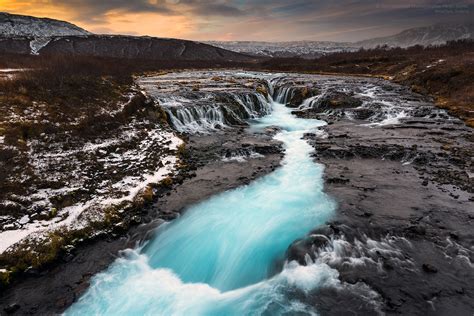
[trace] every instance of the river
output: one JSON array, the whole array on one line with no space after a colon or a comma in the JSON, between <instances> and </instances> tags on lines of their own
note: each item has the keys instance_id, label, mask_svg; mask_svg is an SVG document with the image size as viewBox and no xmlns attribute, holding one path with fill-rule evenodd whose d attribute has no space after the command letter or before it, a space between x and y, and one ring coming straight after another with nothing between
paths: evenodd
<instances>
[{"instance_id":1,"label":"river","mask_svg":"<svg viewBox=\"0 0 474 316\"><path fill-rule=\"evenodd\" d=\"M179 219L161 226L152 239L141 248L128 250L106 270L93 278L89 289L79 300L66 311L66 315L234 315L250 315L295 313L318 314L312 307L306 306L290 294L295 290L306 292L323 285L337 282L337 272L322 263L312 263L302 267L295 262L285 263L282 269L278 269L278 263L283 262L286 249L295 240L303 236L313 228L325 223L332 215L336 205L323 191L323 166L314 162L311 156L313 149L302 137L307 132L317 133L317 128L324 125L323 121L312 119L299 119L291 114L291 110L280 103L268 100L272 113L251 122L250 129L256 132L270 126L278 126L281 130L274 137L284 144L285 156L280 167L271 173L245 186L219 194L190 207Z\"/></svg>"}]
</instances>

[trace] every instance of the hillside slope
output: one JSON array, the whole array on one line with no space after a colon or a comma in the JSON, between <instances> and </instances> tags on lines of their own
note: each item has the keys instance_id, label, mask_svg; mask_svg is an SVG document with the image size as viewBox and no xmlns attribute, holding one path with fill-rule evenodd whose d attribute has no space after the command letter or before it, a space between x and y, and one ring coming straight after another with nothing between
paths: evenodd
<instances>
[{"instance_id":1,"label":"hillside slope","mask_svg":"<svg viewBox=\"0 0 474 316\"><path fill-rule=\"evenodd\" d=\"M16 37L20 36L33 37L48 37L74 35L87 35L91 33L69 22L46 18L39 18L30 16L18 15L0 12L0 36L5 37Z\"/></svg>"},{"instance_id":2,"label":"hillside slope","mask_svg":"<svg viewBox=\"0 0 474 316\"><path fill-rule=\"evenodd\" d=\"M81 56L88 56L118 58L133 58L158 60L163 59L186 60L240 61L246 61L254 58L245 55L205 44L186 40L149 37L121 36L117 35L90 35L88 36L72 36L57 38L54 39L38 52L41 54L63 54Z\"/></svg>"},{"instance_id":3,"label":"hillside slope","mask_svg":"<svg viewBox=\"0 0 474 316\"><path fill-rule=\"evenodd\" d=\"M425 27L421 27L408 29L392 36L375 38L357 42L356 46L368 48L372 48L381 45L387 45L393 47L408 47L416 45L428 46L431 45L440 45L449 41L474 38L474 24L460 24L456 25L442 24L437 24Z\"/></svg>"}]
</instances>

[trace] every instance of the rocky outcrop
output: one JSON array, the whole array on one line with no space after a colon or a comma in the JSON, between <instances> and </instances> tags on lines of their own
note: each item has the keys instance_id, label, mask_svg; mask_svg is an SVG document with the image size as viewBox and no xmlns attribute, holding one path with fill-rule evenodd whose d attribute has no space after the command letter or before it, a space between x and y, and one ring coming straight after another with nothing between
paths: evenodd
<instances>
[{"instance_id":1,"label":"rocky outcrop","mask_svg":"<svg viewBox=\"0 0 474 316\"><path fill-rule=\"evenodd\" d=\"M317 109L322 111L330 109L337 109L335 110L341 109L354 108L362 105L362 101L356 98L349 94L342 92L336 91L332 91L334 92L327 93L320 101L316 106Z\"/></svg>"},{"instance_id":2,"label":"rocky outcrop","mask_svg":"<svg viewBox=\"0 0 474 316\"><path fill-rule=\"evenodd\" d=\"M316 89L311 87L305 87L307 86L303 87L300 87L292 90L292 93L287 104L288 107L295 108L299 107L303 102L305 100L316 95L320 92Z\"/></svg>"}]
</instances>

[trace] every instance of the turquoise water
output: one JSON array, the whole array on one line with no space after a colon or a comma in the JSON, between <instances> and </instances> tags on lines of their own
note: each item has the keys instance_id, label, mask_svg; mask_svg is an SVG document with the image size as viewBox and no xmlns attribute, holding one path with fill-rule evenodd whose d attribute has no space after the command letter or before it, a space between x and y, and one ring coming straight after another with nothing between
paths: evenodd
<instances>
[{"instance_id":1,"label":"turquoise water","mask_svg":"<svg viewBox=\"0 0 474 316\"><path fill-rule=\"evenodd\" d=\"M284 143L285 157L280 168L248 185L215 196L189 208L182 217L160 228L153 239L142 249L129 250L104 272L95 276L90 287L83 297L66 311L66 315L244 315L280 314L301 312L307 314L317 312L297 301L290 299L288 293L295 289L305 292L334 280L336 272L325 265L311 264L307 266L300 266L294 262L286 264L282 272L274 275L275 263L282 259L288 246L313 228L327 221L335 209L335 203L323 193L322 166L314 163L310 155L313 148L302 139L303 134L323 125L323 121L298 119L283 104L273 103L273 112L251 126L255 130L270 126L278 126L283 130L274 137Z\"/></svg>"}]
</instances>

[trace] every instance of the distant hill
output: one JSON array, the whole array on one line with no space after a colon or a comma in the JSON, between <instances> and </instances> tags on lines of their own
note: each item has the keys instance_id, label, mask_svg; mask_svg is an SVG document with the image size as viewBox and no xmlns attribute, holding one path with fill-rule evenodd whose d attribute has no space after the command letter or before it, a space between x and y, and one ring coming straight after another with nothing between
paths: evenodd
<instances>
[{"instance_id":1,"label":"distant hill","mask_svg":"<svg viewBox=\"0 0 474 316\"><path fill-rule=\"evenodd\" d=\"M234 51L256 56L273 57L292 57L317 58L334 52L343 51L355 51L361 47L368 48L372 48L384 45L406 47L417 45L440 45L452 40L467 39L472 39L474 36L474 24L462 24L456 25L438 24L431 26L408 29L392 36L382 37L352 43L348 42L312 41L269 42L255 41L208 41L209 44Z\"/></svg>"},{"instance_id":2,"label":"distant hill","mask_svg":"<svg viewBox=\"0 0 474 316\"><path fill-rule=\"evenodd\" d=\"M301 41L279 42L249 41L209 41L205 43L237 52L248 54L255 56L272 57L289 57L316 58L320 57L326 54L343 50L354 50L350 43L345 43L325 41Z\"/></svg>"},{"instance_id":3,"label":"distant hill","mask_svg":"<svg viewBox=\"0 0 474 316\"><path fill-rule=\"evenodd\" d=\"M16 37L20 36L33 37L48 37L74 35L87 35L91 33L71 23L63 21L46 18L39 18L30 16L18 15L0 12L0 36L5 37Z\"/></svg>"},{"instance_id":4,"label":"distant hill","mask_svg":"<svg viewBox=\"0 0 474 316\"><path fill-rule=\"evenodd\" d=\"M464 39L474 39L474 24L461 24L457 25L443 24L437 24L430 26L407 29L393 36L382 37L356 42L355 46L368 48L372 48L380 45L386 45L394 47L407 47L417 45L423 45L423 46L444 44L448 41Z\"/></svg>"},{"instance_id":5,"label":"distant hill","mask_svg":"<svg viewBox=\"0 0 474 316\"><path fill-rule=\"evenodd\" d=\"M58 37L53 39L39 51L39 54L64 54L68 55L122 58L156 59L191 60L226 61L249 61L255 58L202 43L192 41L177 39L159 38L143 36L144 37L113 35L89 35L87 36L74 36Z\"/></svg>"}]
</instances>

